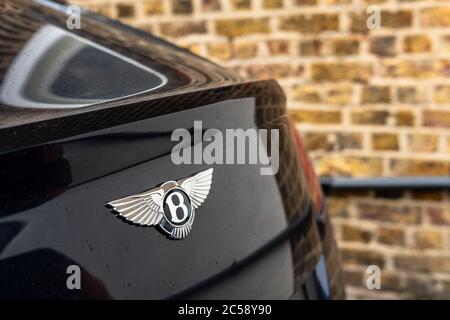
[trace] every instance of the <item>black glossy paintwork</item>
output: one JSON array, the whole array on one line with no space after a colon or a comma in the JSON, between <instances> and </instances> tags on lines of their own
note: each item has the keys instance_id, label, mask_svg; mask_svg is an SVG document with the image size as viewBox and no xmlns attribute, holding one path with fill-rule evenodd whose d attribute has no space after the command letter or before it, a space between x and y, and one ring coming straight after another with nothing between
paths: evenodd
<instances>
[{"instance_id":1,"label":"black glossy paintwork","mask_svg":"<svg viewBox=\"0 0 450 320\"><path fill-rule=\"evenodd\" d=\"M167 298L175 296L240 263L285 231L293 221L307 215L306 209L311 198L290 132L287 122L283 94L275 81L244 83L222 68L148 35L87 13L83 29L76 34L161 73L168 79L166 84L152 91L134 95L138 90L128 86L124 93L133 95L119 99L104 95L118 80L102 84L103 93L99 95L95 86L81 86L72 92L63 75L36 96L43 100L43 91L60 95L51 109L15 104L12 99L0 106L0 269L0 298L133 299ZM317 284L315 272L324 272L319 263L321 254L325 252L330 279L336 278L337 287L332 287L331 296L341 297L339 266L327 258L337 250L323 239L332 239L330 230L322 228L315 220L316 211L290 238L269 252L262 252L259 258L227 279L212 283L187 298L266 298L313 297L304 284L307 278ZM174 165L170 158L174 142L169 138L175 128L192 129L194 121L203 121L203 129L216 128L223 131L227 128L276 128L281 130L281 168L277 176L260 176L259 165ZM198 209L191 234L181 241L171 241L155 229L126 224L103 207L106 202L146 190L165 181L185 177L210 167L214 167L213 186L207 201ZM63 11L21 0L13 2L20 9L0 18L0 26L15 25L7 39L0 38L0 45L17 44L2 57L7 61L0 74L3 80L17 56L36 32L49 25L62 28L65 24ZM82 268L82 290L67 290L67 267L74 264ZM91 71L90 64L77 60L71 72ZM85 106L73 109L73 98L84 100ZM65 66L53 66L49 70L64 70ZM73 59L54 60L71 64ZM72 101L64 105L64 98Z\"/></svg>"},{"instance_id":2,"label":"black glossy paintwork","mask_svg":"<svg viewBox=\"0 0 450 320\"><path fill-rule=\"evenodd\" d=\"M81 30L67 31L65 8L54 3L50 6L44 6L29 0L21 0L15 1L3 0L4 6L0 22L2 32L2 64L0 64L0 75L2 82L0 90L0 105L4 107L0 119L0 129L8 128L58 117L79 113L79 109L66 110L76 105L99 105L105 106L121 105L127 102L156 99L164 94L180 94L187 91L201 90L235 84L237 79L233 74L207 61L146 34L87 12L83 14L83 24ZM117 79L122 80L123 89L118 94L111 90L119 86ZM80 84L74 80L81 75L91 77ZM93 70L93 58L102 61L103 65L96 64L97 69ZM51 109L42 109L51 102ZM36 109L31 113L25 106ZM148 84L142 87L142 81ZM88 109L99 109L99 106Z\"/></svg>"},{"instance_id":3,"label":"black glossy paintwork","mask_svg":"<svg viewBox=\"0 0 450 320\"><path fill-rule=\"evenodd\" d=\"M115 217L104 207L104 203L131 194L141 192L164 181L177 179L203 170L208 166L175 166L170 159L170 153L175 142L169 143L171 135L165 135L166 144L160 144L159 132L170 132L179 126L189 128L195 120L203 120L208 127L221 129L232 123L237 127L254 127L254 107L251 100L235 100L154 118L75 138L57 144L61 150L61 156L70 168L71 180L61 194L47 196L49 200L24 211L22 199L16 199L16 204L22 210L4 217L1 221L8 223L21 220L24 227L2 251L3 260L11 256L27 256L33 252L45 249L64 256L66 260L87 268L90 274L106 285L109 293L113 298L164 298L188 288L244 258L282 231L287 226L282 201L273 176L259 176L259 166L234 165L214 166L213 189L206 202L198 211L193 230L187 238L181 241L170 241L153 228L144 228L130 225ZM273 283L265 289L263 285L258 285L261 296L272 297L289 297L293 292L292 266L290 272L281 272L288 283L282 285L288 289L277 294ZM106 140L96 138L105 135L122 132L147 133L147 139ZM289 250L284 250L284 259L292 260ZM26 180L18 179L19 186L27 185ZM268 268L266 277L272 272ZM55 277L54 282L62 283ZM254 201L263 197L264 201Z\"/></svg>"}]
</instances>

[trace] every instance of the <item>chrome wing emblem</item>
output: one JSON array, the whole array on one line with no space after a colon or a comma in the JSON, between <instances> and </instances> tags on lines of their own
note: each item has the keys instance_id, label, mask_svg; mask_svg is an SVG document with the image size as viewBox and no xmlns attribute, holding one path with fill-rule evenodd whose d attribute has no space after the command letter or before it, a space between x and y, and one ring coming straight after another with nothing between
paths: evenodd
<instances>
[{"instance_id":1,"label":"chrome wing emblem","mask_svg":"<svg viewBox=\"0 0 450 320\"><path fill-rule=\"evenodd\" d=\"M206 199L211 188L212 181L213 169L211 168L194 175L177 181L168 181L157 187L141 193L133 195L106 203L105 206L120 217L131 223L144 226L157 226L172 239L181 239L185 237L190 233L195 216L195 209L198 209Z\"/></svg>"}]
</instances>

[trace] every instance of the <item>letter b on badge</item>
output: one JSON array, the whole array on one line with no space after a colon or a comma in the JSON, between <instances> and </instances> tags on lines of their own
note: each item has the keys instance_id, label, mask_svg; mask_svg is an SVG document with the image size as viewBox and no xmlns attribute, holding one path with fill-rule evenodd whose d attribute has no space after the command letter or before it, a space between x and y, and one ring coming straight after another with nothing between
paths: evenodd
<instances>
[{"instance_id":1,"label":"letter b on badge","mask_svg":"<svg viewBox=\"0 0 450 320\"><path fill-rule=\"evenodd\" d=\"M191 204L188 196L180 189L176 188L169 191L164 201L164 212L167 220L171 223L175 225L181 225L187 222L191 215Z\"/></svg>"}]
</instances>

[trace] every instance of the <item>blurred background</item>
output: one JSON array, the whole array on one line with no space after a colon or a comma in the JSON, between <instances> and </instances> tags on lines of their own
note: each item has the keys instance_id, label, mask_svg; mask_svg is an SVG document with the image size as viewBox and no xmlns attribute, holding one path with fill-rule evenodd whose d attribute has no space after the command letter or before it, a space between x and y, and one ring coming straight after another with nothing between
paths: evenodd
<instances>
[{"instance_id":1,"label":"blurred background","mask_svg":"<svg viewBox=\"0 0 450 320\"><path fill-rule=\"evenodd\" d=\"M450 164L450 0L430 0L72 0L71 2L147 31L214 61L249 79L278 79L288 98L288 109L309 150L318 174L322 177L418 177L407 181L420 186L394 188L366 186L327 188L328 204L343 262L348 298L450 298L450 194L445 187L438 188L420 187L421 177L449 177ZM368 290L366 286L366 267L373 264L380 266L382 271L382 290Z\"/></svg>"}]
</instances>

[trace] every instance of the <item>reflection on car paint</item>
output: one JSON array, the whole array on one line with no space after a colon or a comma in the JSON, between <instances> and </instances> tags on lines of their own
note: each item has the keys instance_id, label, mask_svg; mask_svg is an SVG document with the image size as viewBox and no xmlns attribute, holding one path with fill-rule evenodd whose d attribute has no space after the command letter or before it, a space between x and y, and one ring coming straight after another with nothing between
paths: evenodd
<instances>
[{"instance_id":1,"label":"reflection on car paint","mask_svg":"<svg viewBox=\"0 0 450 320\"><path fill-rule=\"evenodd\" d=\"M164 86L168 81L166 76L159 72L110 49L57 27L50 25L45 25L38 30L16 57L6 74L3 83L0 88L0 102L11 106L27 108L77 108L153 91Z\"/></svg>"}]
</instances>

